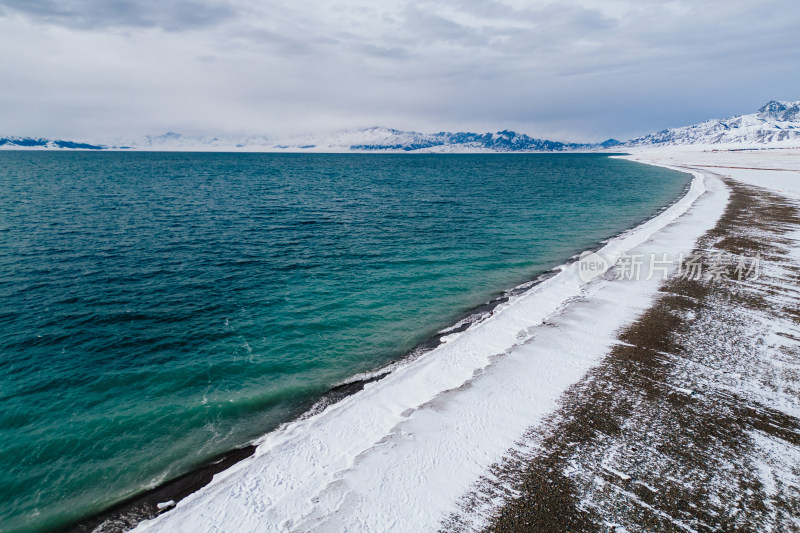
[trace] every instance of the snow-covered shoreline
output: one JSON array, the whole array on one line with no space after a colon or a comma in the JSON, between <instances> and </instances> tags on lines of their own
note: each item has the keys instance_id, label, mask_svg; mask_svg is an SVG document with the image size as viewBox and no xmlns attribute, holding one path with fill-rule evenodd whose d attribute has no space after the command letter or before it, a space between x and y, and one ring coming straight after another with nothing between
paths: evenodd
<instances>
[{"instance_id":1,"label":"snow-covered shoreline","mask_svg":"<svg viewBox=\"0 0 800 533\"><path fill-rule=\"evenodd\" d=\"M723 215L692 249L693 262L703 270L672 277L662 284L655 302L639 318L620 330L608 355L561 398L556 410L527 431L517 447L498 461L462 500L461 509L447 520L445 531L476 531L486 524L491 531L609 530L620 531L796 531L800 525L800 372L800 323L798 319L800 256L800 151L776 156L664 152L640 156L651 163L680 165L712 171L726 184L729 200ZM748 263L751 271L737 270Z\"/></svg>"},{"instance_id":2,"label":"snow-covered shoreline","mask_svg":"<svg viewBox=\"0 0 800 533\"><path fill-rule=\"evenodd\" d=\"M175 509L151 521L141 523L138 530L193 531L218 529L227 531L304 530L431 530L455 509L460 495L530 427L554 408L558 397L606 354L616 331L648 308L661 280L598 279L586 285L579 280L576 262L549 279L495 309L493 315L448 340L445 344L311 418L297 421L263 437L254 456L217 475L211 484L178 503ZM719 181L694 172L692 186L681 200L654 218L610 241L599 252L613 263L622 253L667 253L673 256L691 249L696 239L712 226L725 208L726 191Z\"/></svg>"}]
</instances>

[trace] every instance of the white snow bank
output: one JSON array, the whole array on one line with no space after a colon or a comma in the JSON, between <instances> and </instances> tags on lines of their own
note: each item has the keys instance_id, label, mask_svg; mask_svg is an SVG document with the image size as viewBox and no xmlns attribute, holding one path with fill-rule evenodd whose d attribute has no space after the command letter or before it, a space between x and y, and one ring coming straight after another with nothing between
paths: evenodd
<instances>
[{"instance_id":1,"label":"white snow bank","mask_svg":"<svg viewBox=\"0 0 800 533\"><path fill-rule=\"evenodd\" d=\"M442 519L457 508L459 498L527 429L553 410L560 395L603 358L615 340L615 332L650 306L661 280L610 280L602 277L587 284L580 282L576 262L551 278L497 308L494 314L415 361L402 365L390 375L312 417L291 424L262 438L254 456L217 475L212 483L177 504L176 508L152 520L141 523L136 531L387 531L434 531ZM624 252L676 254L691 250L696 239L712 227L722 213L728 193L719 181L696 172L688 194L659 216L612 240L598 252L613 264Z\"/></svg>"},{"instance_id":2,"label":"white snow bank","mask_svg":"<svg viewBox=\"0 0 800 533\"><path fill-rule=\"evenodd\" d=\"M626 159L665 165L681 165L695 168L733 178L748 184L766 188L793 198L800 198L800 149L794 150L763 150L748 152L696 152L672 150L636 154Z\"/></svg>"}]
</instances>

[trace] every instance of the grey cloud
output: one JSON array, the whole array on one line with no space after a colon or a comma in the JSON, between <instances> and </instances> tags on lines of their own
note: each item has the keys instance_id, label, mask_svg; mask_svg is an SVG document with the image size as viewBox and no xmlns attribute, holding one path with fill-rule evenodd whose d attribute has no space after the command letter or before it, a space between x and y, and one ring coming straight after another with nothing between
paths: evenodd
<instances>
[{"instance_id":1,"label":"grey cloud","mask_svg":"<svg viewBox=\"0 0 800 533\"><path fill-rule=\"evenodd\" d=\"M232 40L241 44L246 47L252 45L264 48L282 56L291 57L305 55L313 53L315 47L322 44L316 40L281 33L263 28L248 28L237 31ZM336 40L328 40L328 44L335 44Z\"/></svg>"},{"instance_id":2,"label":"grey cloud","mask_svg":"<svg viewBox=\"0 0 800 533\"><path fill-rule=\"evenodd\" d=\"M737 1L575 0L524 2L501 0L342 0L309 0L291 4L274 0L170 1L0 0L0 11L26 13L29 19L75 28L93 28L95 32L45 32L22 17L0 17L0 46L16 50L0 63L0 112L10 133L45 135L56 129L61 136L113 129L116 133L174 131L216 132L221 130L273 134L376 125L420 130L513 128L535 135L571 140L631 136L712 117L752 111L769 99L798 99L800 43L795 37L800 9L783 0L741 0ZM172 30L167 32L136 31L152 27ZM103 30L118 27L130 28L125 33Z\"/></svg>"},{"instance_id":3,"label":"grey cloud","mask_svg":"<svg viewBox=\"0 0 800 533\"><path fill-rule=\"evenodd\" d=\"M179 31L213 26L233 16L235 12L229 4L220 2L206 2L191 0L0 0L0 6L7 12L15 12L20 13L36 21L74 28L98 30L109 28L132 27L156 27L168 31Z\"/></svg>"},{"instance_id":4,"label":"grey cloud","mask_svg":"<svg viewBox=\"0 0 800 533\"><path fill-rule=\"evenodd\" d=\"M400 47L390 47L378 46L370 44L359 44L354 47L354 50L360 53L372 57L397 60L402 60L410 58L412 55L408 49Z\"/></svg>"},{"instance_id":5,"label":"grey cloud","mask_svg":"<svg viewBox=\"0 0 800 533\"><path fill-rule=\"evenodd\" d=\"M405 10L405 30L425 42L447 41L460 42L467 42L474 41L476 34L475 30L457 23L427 10L423 10L412 4Z\"/></svg>"},{"instance_id":6,"label":"grey cloud","mask_svg":"<svg viewBox=\"0 0 800 533\"><path fill-rule=\"evenodd\" d=\"M513 16L517 11L510 6L494 0L460 0L457 5L460 11L466 12L477 17L490 20L504 17Z\"/></svg>"}]
</instances>

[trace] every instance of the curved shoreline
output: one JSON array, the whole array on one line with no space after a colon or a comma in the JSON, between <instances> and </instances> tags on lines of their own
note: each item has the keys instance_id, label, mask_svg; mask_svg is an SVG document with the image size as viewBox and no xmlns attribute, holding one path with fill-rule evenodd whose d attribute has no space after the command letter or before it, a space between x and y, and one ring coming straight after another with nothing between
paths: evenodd
<instances>
[{"instance_id":1,"label":"curved shoreline","mask_svg":"<svg viewBox=\"0 0 800 533\"><path fill-rule=\"evenodd\" d=\"M170 501L178 502L208 485L217 474L225 475L241 461L253 457L259 447L274 434L289 430L298 424L316 417L331 407L336 408L347 399L361 391L368 385L393 375L446 344L457 340L460 335L492 318L498 308L513 306L516 301L528 297L543 284L573 268L581 254L605 249L614 242L631 237L643 227L659 219L678 204L683 203L701 179L695 174L678 197L648 218L615 236L600 242L556 267L503 292L500 296L466 312L451 325L434 334L404 356L375 370L355 375L330 389L309 409L246 446L232 450L185 474L114 505L108 509L70 527L74 531L118 531L133 527L138 523L152 518L171 510L171 506L161 510L156 507L158 503ZM686 170L672 167L676 172L691 173ZM695 198L685 206L686 210L695 202Z\"/></svg>"},{"instance_id":2,"label":"curved shoreline","mask_svg":"<svg viewBox=\"0 0 800 533\"><path fill-rule=\"evenodd\" d=\"M402 478L400 483L380 482L381 475L403 475L396 468L376 469L365 466L368 462L383 461L382 449L411 470L432 467L416 463L432 459L440 464L436 455L442 442L435 425L420 424L445 403L468 391L480 376L495 371L533 337L537 328L548 328L547 321L562 312L578 299L595 295L608 281L583 285L577 278L577 267L573 263L559 268L558 273L497 307L495 313L428 353L438 352L436 357L423 356L408 364L400 366L382 380L368 385L358 394L346 398L317 415L291 423L257 441L258 447L254 456L222 473L206 488L190 496L170 512L156 520L140 523L139 531L161 526L176 530L201 530L213 523L224 523L228 529L252 530L254 524L275 529L304 526L331 518L345 501L349 510L354 510L351 500L364 505L363 493L356 494L358 484L348 483L346 477L361 480L364 484L375 483L413 499L426 496L414 490L419 478ZM623 253L652 240L656 234L683 216L705 192L702 175L695 172L689 193L659 215L612 239L599 249L615 260ZM431 440L428 448L415 447L416 456L399 456L395 449L404 446L403 435L416 435ZM450 484L448 490L460 493L464 481L445 478L441 482ZM371 509L380 515L397 511L386 507L398 500L389 498L380 509ZM257 509L244 506L244 501L258 501ZM459 451L459 446L451 439L443 444ZM681 247L686 248L686 231L681 231ZM429 522L437 512L416 518ZM491 443L494 448L506 448L512 441L503 444ZM649 295L638 299L641 306L649 302ZM447 460L462 460L457 455L448 455ZM471 454L483 447L470 445ZM583 372L579 365L566 370ZM405 426L413 426L414 432L405 433ZM442 423L460 421L448 418ZM471 416L471 411L460 413Z\"/></svg>"},{"instance_id":3,"label":"curved shoreline","mask_svg":"<svg viewBox=\"0 0 800 533\"><path fill-rule=\"evenodd\" d=\"M726 184L729 200L722 216L697 242L692 253L703 274L668 277L648 311L618 332L618 341L605 358L562 396L555 411L527 431L519 448L494 465L469 494L469 502L450 518L446 531L618 530L623 531L796 530L800 522L799 480L800 418L798 339L798 252L800 221L797 174L780 176L770 168L744 167L742 159L716 154L711 162L724 164L686 166L709 168ZM714 275L714 267L739 264L754 259L756 271ZM723 176L716 168L732 169Z\"/></svg>"}]
</instances>

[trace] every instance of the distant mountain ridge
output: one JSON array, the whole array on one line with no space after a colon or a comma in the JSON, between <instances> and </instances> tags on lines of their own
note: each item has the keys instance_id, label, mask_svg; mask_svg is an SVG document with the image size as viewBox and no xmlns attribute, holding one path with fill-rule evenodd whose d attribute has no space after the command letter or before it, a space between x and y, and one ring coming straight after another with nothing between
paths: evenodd
<instances>
[{"instance_id":1,"label":"distant mountain ridge","mask_svg":"<svg viewBox=\"0 0 800 533\"><path fill-rule=\"evenodd\" d=\"M770 101L756 113L709 121L689 126L667 129L621 143L613 138L601 143L568 143L536 138L509 130L492 133L452 132L424 133L376 127L353 131L347 130L324 136L307 135L281 141L262 136L189 136L174 132L132 140L115 140L100 144L38 138L10 137L0 138L0 149L154 150L167 151L338 152L541 152L598 151L611 149L652 148L672 146L689 146L730 148L768 146L777 147L800 146L800 102Z\"/></svg>"},{"instance_id":2,"label":"distant mountain ridge","mask_svg":"<svg viewBox=\"0 0 800 533\"><path fill-rule=\"evenodd\" d=\"M62 149L74 149L97 150L101 150L106 148L106 146L86 143L60 140L54 140L42 138L20 137L0 137L0 147L12 148L10 147L25 148Z\"/></svg>"},{"instance_id":3,"label":"distant mountain ridge","mask_svg":"<svg viewBox=\"0 0 800 533\"><path fill-rule=\"evenodd\" d=\"M513 152L550 152L604 148L619 145L619 141L610 139L602 143L589 144L569 143L533 138L527 135L508 130L492 133L452 132L442 132L431 134L426 134L383 128L371 128L363 132L383 137L381 140L350 145L350 150L363 151L415 151L419 150L436 151L450 151L454 149L467 149L472 151Z\"/></svg>"},{"instance_id":4,"label":"distant mountain ridge","mask_svg":"<svg viewBox=\"0 0 800 533\"><path fill-rule=\"evenodd\" d=\"M742 115L720 120L710 120L694 125L664 130L625 142L622 147L636 148L641 147L676 146L696 145L721 146L732 148L739 146L792 146L800 146L800 101L791 102L785 101L770 101L753 114Z\"/></svg>"},{"instance_id":5,"label":"distant mountain ridge","mask_svg":"<svg viewBox=\"0 0 800 533\"><path fill-rule=\"evenodd\" d=\"M257 151L370 152L420 151L435 152L552 152L603 149L621 145L619 141L610 139L602 143L568 143L535 138L509 130L491 133L455 132L423 133L378 127L354 131L344 131L328 136L305 136L286 141L275 141L263 136L238 136L228 137L206 136L188 136L173 132L155 136L146 136L137 140L120 140L99 144L79 143L69 141L15 137L0 138L0 148L88 149L97 150L186 150L215 151L228 150Z\"/></svg>"}]
</instances>

